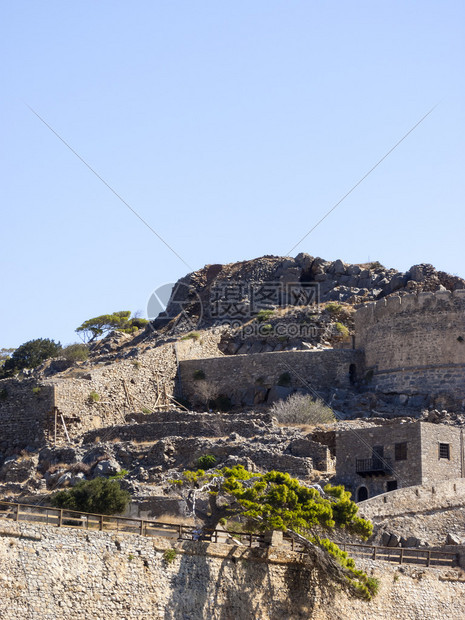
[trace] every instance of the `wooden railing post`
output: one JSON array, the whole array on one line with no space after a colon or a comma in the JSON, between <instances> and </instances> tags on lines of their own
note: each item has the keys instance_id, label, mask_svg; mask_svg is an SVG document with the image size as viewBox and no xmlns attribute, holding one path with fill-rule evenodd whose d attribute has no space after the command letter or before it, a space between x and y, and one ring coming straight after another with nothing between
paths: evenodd
<instances>
[{"instance_id":1,"label":"wooden railing post","mask_svg":"<svg viewBox=\"0 0 465 620\"><path fill-rule=\"evenodd\" d=\"M403 551L404 551L402 547L400 549L400 556L399 563L402 564L403 562Z\"/></svg>"},{"instance_id":2,"label":"wooden railing post","mask_svg":"<svg viewBox=\"0 0 465 620\"><path fill-rule=\"evenodd\" d=\"M427 551L427 567L431 566L430 565L431 557L431 551Z\"/></svg>"},{"instance_id":3,"label":"wooden railing post","mask_svg":"<svg viewBox=\"0 0 465 620\"><path fill-rule=\"evenodd\" d=\"M19 520L20 506L21 505L17 504L16 507L15 517L14 520L17 521Z\"/></svg>"},{"instance_id":4,"label":"wooden railing post","mask_svg":"<svg viewBox=\"0 0 465 620\"><path fill-rule=\"evenodd\" d=\"M182 524L179 524L179 539L182 539Z\"/></svg>"},{"instance_id":5,"label":"wooden railing post","mask_svg":"<svg viewBox=\"0 0 465 620\"><path fill-rule=\"evenodd\" d=\"M373 548L373 560L376 560L376 554L377 548L375 545Z\"/></svg>"},{"instance_id":6,"label":"wooden railing post","mask_svg":"<svg viewBox=\"0 0 465 620\"><path fill-rule=\"evenodd\" d=\"M144 520L141 520L140 525L140 535L143 536L145 535L145 524Z\"/></svg>"},{"instance_id":7,"label":"wooden railing post","mask_svg":"<svg viewBox=\"0 0 465 620\"><path fill-rule=\"evenodd\" d=\"M59 509L58 520L58 524L57 522L58 527L60 527L62 526L63 518L63 509Z\"/></svg>"},{"instance_id":8,"label":"wooden railing post","mask_svg":"<svg viewBox=\"0 0 465 620\"><path fill-rule=\"evenodd\" d=\"M103 519L104 519L103 515L100 515L99 518L99 530L102 531L103 531L104 527L104 524Z\"/></svg>"}]
</instances>

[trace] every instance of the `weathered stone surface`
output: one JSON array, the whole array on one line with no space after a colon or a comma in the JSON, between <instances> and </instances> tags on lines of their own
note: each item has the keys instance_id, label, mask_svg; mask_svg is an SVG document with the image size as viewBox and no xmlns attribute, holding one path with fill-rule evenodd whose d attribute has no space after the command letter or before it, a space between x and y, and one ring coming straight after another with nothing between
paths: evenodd
<instances>
[{"instance_id":1,"label":"weathered stone surface","mask_svg":"<svg viewBox=\"0 0 465 620\"><path fill-rule=\"evenodd\" d=\"M248 619L273 620L293 619L342 620L349 618L373 620L457 618L465 616L465 582L456 571L432 569L404 566L400 568L389 563L357 560L356 564L380 580L379 594L369 603L348 596L333 584L312 557L306 558L278 547L249 549L228 544L213 544L126 535L118 536L110 533L21 524L5 521L1 527L0 545L1 575L0 617L6 620L34 617L38 620L122 620L150 619L159 620L205 620ZM163 552L174 547L177 551L172 562L164 560Z\"/></svg>"}]
</instances>

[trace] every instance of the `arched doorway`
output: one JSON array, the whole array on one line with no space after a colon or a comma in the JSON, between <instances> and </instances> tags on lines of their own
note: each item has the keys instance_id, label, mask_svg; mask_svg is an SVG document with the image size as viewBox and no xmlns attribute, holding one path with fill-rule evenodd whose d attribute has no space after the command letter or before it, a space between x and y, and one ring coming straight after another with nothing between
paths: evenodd
<instances>
[{"instance_id":1,"label":"arched doorway","mask_svg":"<svg viewBox=\"0 0 465 620\"><path fill-rule=\"evenodd\" d=\"M368 499L368 491L366 487L364 486L362 486L358 489L357 494L357 502L359 502L364 501Z\"/></svg>"},{"instance_id":2,"label":"arched doorway","mask_svg":"<svg viewBox=\"0 0 465 620\"><path fill-rule=\"evenodd\" d=\"M356 383L357 379L357 372L356 365L353 363L351 363L349 367L349 380L351 385L353 385Z\"/></svg>"}]
</instances>

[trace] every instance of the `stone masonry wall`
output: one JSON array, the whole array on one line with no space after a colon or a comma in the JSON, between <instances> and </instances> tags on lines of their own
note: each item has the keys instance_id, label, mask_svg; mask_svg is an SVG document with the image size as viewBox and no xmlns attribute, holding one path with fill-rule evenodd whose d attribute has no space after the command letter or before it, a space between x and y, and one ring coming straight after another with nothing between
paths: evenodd
<instances>
[{"instance_id":1,"label":"stone masonry wall","mask_svg":"<svg viewBox=\"0 0 465 620\"><path fill-rule=\"evenodd\" d=\"M43 443L46 434L47 424L47 414L52 409L54 401L54 393L53 386L39 386L35 380L29 379L19 382L12 379L0 380L0 452L12 447L24 447L36 443Z\"/></svg>"},{"instance_id":2,"label":"stone masonry wall","mask_svg":"<svg viewBox=\"0 0 465 620\"><path fill-rule=\"evenodd\" d=\"M336 478L338 483L343 484L354 493L362 486L367 488L369 497L385 492L387 482L397 480L399 487L421 484L421 456L420 427L418 423L393 425L341 431L336 432ZM384 449L384 458L391 460L394 469L392 474L363 477L356 472L356 459L372 459L372 447L382 445ZM395 451L394 444L407 442L407 461L395 461Z\"/></svg>"},{"instance_id":3,"label":"stone masonry wall","mask_svg":"<svg viewBox=\"0 0 465 620\"><path fill-rule=\"evenodd\" d=\"M428 485L421 485L398 489L394 491L374 497L359 503L359 514L368 519L373 519L377 517L398 516L409 514L416 515L427 512L447 510L452 508L465 506L465 478L442 481Z\"/></svg>"},{"instance_id":4,"label":"stone masonry wall","mask_svg":"<svg viewBox=\"0 0 465 620\"><path fill-rule=\"evenodd\" d=\"M411 620L447 620L465 616L465 582L455 571L406 567L400 573L395 566L380 562L357 561L358 565L380 580L380 593L370 603L348 597L331 583L315 562L281 548L255 549L217 544L179 542L133 535L116 535L106 532L78 531L2 520L0 528L0 617L6 620L29 619L42 620L128 620L143 618L149 620L205 620L281 620L285 619L344 620L355 618L362 620L392 620L399 617ZM178 552L172 562L163 560L163 553L174 546Z\"/></svg>"},{"instance_id":5,"label":"stone masonry wall","mask_svg":"<svg viewBox=\"0 0 465 620\"><path fill-rule=\"evenodd\" d=\"M360 308L355 315L356 347L365 350L367 370L373 371L371 386L376 391L409 394L448 394L458 401L465 399L465 290L457 290L388 297Z\"/></svg>"},{"instance_id":6,"label":"stone masonry wall","mask_svg":"<svg viewBox=\"0 0 465 620\"><path fill-rule=\"evenodd\" d=\"M456 478L460 478L465 476L464 465L464 449L463 430L456 427L453 427L442 424L436 424L420 423L421 433L421 443L422 449L421 456L422 462L421 467L423 484L434 484L439 481ZM449 459L445 458L440 458L439 451L439 443L449 444Z\"/></svg>"},{"instance_id":7,"label":"stone masonry wall","mask_svg":"<svg viewBox=\"0 0 465 620\"><path fill-rule=\"evenodd\" d=\"M308 384L320 393L336 387L350 388L349 365L354 364L358 370L363 369L363 356L360 352L352 350L337 350L329 349L322 351L301 351L275 352L240 355L181 361L179 367L180 376L184 394L191 399L197 394L200 381L194 379L195 371L203 371L206 380L219 393L231 397L234 404L254 404L250 400L250 393L257 389L266 389L278 384L281 375L288 373L291 378L291 387L307 389Z\"/></svg>"},{"instance_id":8,"label":"stone masonry wall","mask_svg":"<svg viewBox=\"0 0 465 620\"><path fill-rule=\"evenodd\" d=\"M399 488L461 477L465 474L463 470L463 443L461 430L455 427L424 422L395 424L336 432L336 469L338 482L345 485L354 492L363 485L367 488L370 497L387 491L387 482L396 480ZM356 459L371 459L373 446L384 446L384 458L391 460L392 472L381 475L362 476L356 472ZM395 460L395 443L406 443L407 458L403 460ZM439 458L439 443L449 444L450 459Z\"/></svg>"},{"instance_id":9,"label":"stone masonry wall","mask_svg":"<svg viewBox=\"0 0 465 620\"><path fill-rule=\"evenodd\" d=\"M65 437L61 416L62 414L71 439L87 431L124 422L126 414L144 409L155 410L158 403L166 404L165 395L174 395L177 364L174 345L170 343L144 351L137 351L133 357L88 367L74 367L49 379L0 380L0 442L9 447L23 447L35 443L43 443L49 431L53 432L54 420L51 414L55 405L59 411L57 430L59 439ZM91 393L98 395L98 400L92 400Z\"/></svg>"}]
</instances>

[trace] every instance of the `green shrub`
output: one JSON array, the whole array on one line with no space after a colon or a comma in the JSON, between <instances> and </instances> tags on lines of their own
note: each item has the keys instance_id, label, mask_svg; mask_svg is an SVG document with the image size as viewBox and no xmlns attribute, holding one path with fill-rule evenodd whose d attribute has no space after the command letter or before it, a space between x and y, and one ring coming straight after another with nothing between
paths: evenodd
<instances>
[{"instance_id":1,"label":"green shrub","mask_svg":"<svg viewBox=\"0 0 465 620\"><path fill-rule=\"evenodd\" d=\"M313 398L309 395L297 393L291 395L285 400L274 402L270 409L270 413L277 418L280 423L289 425L298 424L316 425L333 422L335 419L332 409L325 405L322 400Z\"/></svg>"},{"instance_id":2,"label":"green shrub","mask_svg":"<svg viewBox=\"0 0 465 620\"><path fill-rule=\"evenodd\" d=\"M71 489L57 492L51 498L51 502L53 506L70 510L80 511L101 514L114 514L123 512L126 508L130 500L130 496L128 492L123 490L117 480L112 480L102 477L98 477L89 481L84 480L79 482Z\"/></svg>"},{"instance_id":3,"label":"green shrub","mask_svg":"<svg viewBox=\"0 0 465 620\"><path fill-rule=\"evenodd\" d=\"M196 380L205 380L206 376L204 371L200 369L193 371L193 379Z\"/></svg>"},{"instance_id":4,"label":"green shrub","mask_svg":"<svg viewBox=\"0 0 465 620\"><path fill-rule=\"evenodd\" d=\"M333 303L328 303L325 308L325 310L331 314L338 314L342 310L343 306L339 305L341 304Z\"/></svg>"},{"instance_id":5,"label":"green shrub","mask_svg":"<svg viewBox=\"0 0 465 620\"><path fill-rule=\"evenodd\" d=\"M278 380L277 385L283 387L289 387L291 384L292 380L291 376L289 372L285 372L280 375L280 376Z\"/></svg>"},{"instance_id":6,"label":"green shrub","mask_svg":"<svg viewBox=\"0 0 465 620\"><path fill-rule=\"evenodd\" d=\"M42 389L38 386L36 386L32 388L32 393L35 395L39 395L41 390Z\"/></svg>"},{"instance_id":7,"label":"green shrub","mask_svg":"<svg viewBox=\"0 0 465 620\"><path fill-rule=\"evenodd\" d=\"M100 397L98 393L94 391L91 391L88 398L90 402L98 402L100 399Z\"/></svg>"},{"instance_id":8,"label":"green shrub","mask_svg":"<svg viewBox=\"0 0 465 620\"><path fill-rule=\"evenodd\" d=\"M31 369L36 367L44 361L51 358L57 357L60 353L62 349L61 344L49 339L36 339L27 342L18 347L4 362L0 372L0 378L12 376L18 372L25 369Z\"/></svg>"},{"instance_id":9,"label":"green shrub","mask_svg":"<svg viewBox=\"0 0 465 620\"><path fill-rule=\"evenodd\" d=\"M372 270L382 269L386 269L385 268L379 261L376 261L369 263L368 268Z\"/></svg>"},{"instance_id":10,"label":"green shrub","mask_svg":"<svg viewBox=\"0 0 465 620\"><path fill-rule=\"evenodd\" d=\"M125 469L121 469L119 472L113 475L108 478L110 480L120 480L124 478L129 472Z\"/></svg>"},{"instance_id":11,"label":"green shrub","mask_svg":"<svg viewBox=\"0 0 465 620\"><path fill-rule=\"evenodd\" d=\"M165 563L170 564L174 562L177 556L177 550L172 548L164 551L163 555L163 559Z\"/></svg>"},{"instance_id":12,"label":"green shrub","mask_svg":"<svg viewBox=\"0 0 465 620\"><path fill-rule=\"evenodd\" d=\"M349 338L349 330L345 324L338 322L336 322L335 326L338 333L344 340L348 338Z\"/></svg>"},{"instance_id":13,"label":"green shrub","mask_svg":"<svg viewBox=\"0 0 465 620\"><path fill-rule=\"evenodd\" d=\"M274 314L274 310L269 310L263 309L258 312L256 316L256 320L261 323L266 321L270 319Z\"/></svg>"},{"instance_id":14,"label":"green shrub","mask_svg":"<svg viewBox=\"0 0 465 620\"><path fill-rule=\"evenodd\" d=\"M8 396L8 390L7 392L6 388L4 388L0 390L0 400L7 400Z\"/></svg>"},{"instance_id":15,"label":"green shrub","mask_svg":"<svg viewBox=\"0 0 465 620\"><path fill-rule=\"evenodd\" d=\"M147 414L153 413L151 412L153 411L149 408L144 407L143 409L142 407L142 413Z\"/></svg>"},{"instance_id":16,"label":"green shrub","mask_svg":"<svg viewBox=\"0 0 465 620\"><path fill-rule=\"evenodd\" d=\"M76 343L67 346L63 350L61 354L66 360L71 362L84 361L88 359L89 355L89 351L87 345L83 343Z\"/></svg>"},{"instance_id":17,"label":"green shrub","mask_svg":"<svg viewBox=\"0 0 465 620\"><path fill-rule=\"evenodd\" d=\"M197 459L196 465L198 469L208 470L214 467L217 461L216 457L215 456L210 454L205 454L207 455L203 455Z\"/></svg>"}]
</instances>

